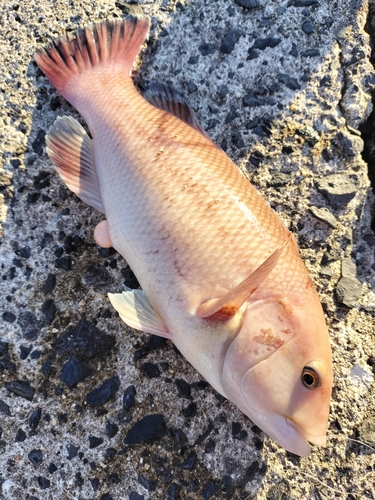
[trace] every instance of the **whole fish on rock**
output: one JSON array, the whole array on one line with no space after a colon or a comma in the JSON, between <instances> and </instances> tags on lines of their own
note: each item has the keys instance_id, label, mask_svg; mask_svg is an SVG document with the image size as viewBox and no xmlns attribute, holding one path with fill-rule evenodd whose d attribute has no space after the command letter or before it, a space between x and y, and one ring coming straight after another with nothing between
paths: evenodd
<instances>
[{"instance_id":1,"label":"whole fish on rock","mask_svg":"<svg viewBox=\"0 0 375 500\"><path fill-rule=\"evenodd\" d=\"M36 62L59 92L77 109L87 122L92 139L75 119L67 117L58 118L47 135L47 151L63 181L81 199L104 214L106 218L94 229L95 242L104 247L113 246L131 266L142 288L108 296L125 323L134 328L171 339L180 351L217 391L237 405L250 419L288 451L303 456L311 454L308 442L325 445L332 381L332 368L330 342L320 301L291 233L229 158L208 137L178 91L166 84L152 83L143 98L137 91L131 78L132 66L149 32L149 18L128 18L124 20L107 20L56 40L35 55Z\"/></svg>"}]
</instances>

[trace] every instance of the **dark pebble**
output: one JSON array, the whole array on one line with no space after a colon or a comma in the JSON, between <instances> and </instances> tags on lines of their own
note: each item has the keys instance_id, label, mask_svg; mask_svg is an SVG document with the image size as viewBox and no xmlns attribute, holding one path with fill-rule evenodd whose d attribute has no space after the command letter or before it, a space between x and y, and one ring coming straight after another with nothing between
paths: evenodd
<instances>
[{"instance_id":1,"label":"dark pebble","mask_svg":"<svg viewBox=\"0 0 375 500\"><path fill-rule=\"evenodd\" d=\"M316 188L326 197L333 208L338 209L343 207L349 203L354 197L358 190L358 186L355 178L353 177L354 183L348 175L342 174L331 174L315 180Z\"/></svg>"},{"instance_id":2,"label":"dark pebble","mask_svg":"<svg viewBox=\"0 0 375 500\"><path fill-rule=\"evenodd\" d=\"M35 389L26 381L18 380L13 380L15 381L7 382L6 381L5 386L8 391L13 393L18 396L22 397L30 401L32 401L33 398L35 393Z\"/></svg>"},{"instance_id":3,"label":"dark pebble","mask_svg":"<svg viewBox=\"0 0 375 500\"><path fill-rule=\"evenodd\" d=\"M297 7L306 7L314 5L319 5L319 0L294 0L294 6Z\"/></svg>"},{"instance_id":4,"label":"dark pebble","mask_svg":"<svg viewBox=\"0 0 375 500\"><path fill-rule=\"evenodd\" d=\"M19 251L20 256L24 258L29 258L31 254L31 250L29 246L24 246L26 247L22 247Z\"/></svg>"},{"instance_id":5,"label":"dark pebble","mask_svg":"<svg viewBox=\"0 0 375 500\"><path fill-rule=\"evenodd\" d=\"M351 308L356 307L357 304L362 294L362 286L361 282L357 279L356 274L356 266L354 262L349 258L342 258L342 266L341 277L336 287L335 291L337 299L339 303Z\"/></svg>"},{"instance_id":6,"label":"dark pebble","mask_svg":"<svg viewBox=\"0 0 375 500\"><path fill-rule=\"evenodd\" d=\"M212 422L209 422L206 431L199 435L194 444L196 445L202 443L214 429Z\"/></svg>"},{"instance_id":7,"label":"dark pebble","mask_svg":"<svg viewBox=\"0 0 375 500\"><path fill-rule=\"evenodd\" d=\"M337 228L338 222L336 218L327 208L323 207L319 208L320 207L310 206L308 210L312 213L314 217L320 221L324 222L328 225L333 228Z\"/></svg>"},{"instance_id":8,"label":"dark pebble","mask_svg":"<svg viewBox=\"0 0 375 500\"><path fill-rule=\"evenodd\" d=\"M2 319L7 322L12 323L16 320L16 316L11 312L9 311L5 311L2 315Z\"/></svg>"},{"instance_id":9,"label":"dark pebble","mask_svg":"<svg viewBox=\"0 0 375 500\"><path fill-rule=\"evenodd\" d=\"M157 365L153 363L149 362L146 362L141 365L141 370L144 375L148 378L150 379L152 378L156 378L160 377L160 371Z\"/></svg>"},{"instance_id":10,"label":"dark pebble","mask_svg":"<svg viewBox=\"0 0 375 500\"><path fill-rule=\"evenodd\" d=\"M278 78L279 81L283 83L289 88L292 90L296 90L300 89L300 86L297 79L291 77L287 74L280 73L277 78Z\"/></svg>"},{"instance_id":11,"label":"dark pebble","mask_svg":"<svg viewBox=\"0 0 375 500\"><path fill-rule=\"evenodd\" d=\"M124 269L120 270L124 280L124 284L128 287L132 289L138 289L140 286L138 281L130 267L129 266Z\"/></svg>"},{"instance_id":12,"label":"dark pebble","mask_svg":"<svg viewBox=\"0 0 375 500\"><path fill-rule=\"evenodd\" d=\"M234 0L234 3L246 9L251 9L258 8L260 5L258 1L259 0Z\"/></svg>"},{"instance_id":13,"label":"dark pebble","mask_svg":"<svg viewBox=\"0 0 375 500\"><path fill-rule=\"evenodd\" d=\"M40 193L36 192L29 192L27 196L27 203L32 204L33 204L37 203L40 197Z\"/></svg>"},{"instance_id":14,"label":"dark pebble","mask_svg":"<svg viewBox=\"0 0 375 500\"><path fill-rule=\"evenodd\" d=\"M181 498L180 493L181 489L181 485L180 485L176 483L172 483L168 490L168 500L172 500Z\"/></svg>"},{"instance_id":15,"label":"dark pebble","mask_svg":"<svg viewBox=\"0 0 375 500\"><path fill-rule=\"evenodd\" d=\"M162 414L152 414L154 415L149 415L138 421L133 426L128 432L124 440L124 444L135 444L144 442L149 441L153 441L160 440L164 435L166 427L164 417Z\"/></svg>"},{"instance_id":16,"label":"dark pebble","mask_svg":"<svg viewBox=\"0 0 375 500\"><path fill-rule=\"evenodd\" d=\"M52 366L50 362L49 363L48 361L43 363L40 370L43 375L47 380L51 374L52 370Z\"/></svg>"},{"instance_id":17,"label":"dark pebble","mask_svg":"<svg viewBox=\"0 0 375 500\"><path fill-rule=\"evenodd\" d=\"M107 334L102 330L98 329L94 324L85 320L81 320L78 324L70 327L60 335L56 342L55 347L57 354L65 354L67 353L76 355L81 359L88 359L96 355L101 355L111 350L115 345L115 337Z\"/></svg>"},{"instance_id":18,"label":"dark pebble","mask_svg":"<svg viewBox=\"0 0 375 500\"><path fill-rule=\"evenodd\" d=\"M193 417L196 415L197 411L197 405L195 402L191 402L187 407L182 410L182 413L185 418L188 418Z\"/></svg>"},{"instance_id":19,"label":"dark pebble","mask_svg":"<svg viewBox=\"0 0 375 500\"><path fill-rule=\"evenodd\" d=\"M144 476L139 474L138 477L138 482L145 488L149 491L154 491L156 490L157 482Z\"/></svg>"},{"instance_id":20,"label":"dark pebble","mask_svg":"<svg viewBox=\"0 0 375 500\"><path fill-rule=\"evenodd\" d=\"M99 265L90 265L87 269L83 274L82 279L83 283L87 286L94 289L96 291L103 291L103 292L109 288L112 282L112 278L108 270L102 265L98 264Z\"/></svg>"},{"instance_id":21,"label":"dark pebble","mask_svg":"<svg viewBox=\"0 0 375 500\"><path fill-rule=\"evenodd\" d=\"M28 457L36 469L43 461L43 454L41 450L33 449L28 453Z\"/></svg>"},{"instance_id":22,"label":"dark pebble","mask_svg":"<svg viewBox=\"0 0 375 500\"><path fill-rule=\"evenodd\" d=\"M48 471L51 475L52 474L56 471L57 471L57 468L55 464L54 463L50 463L48 467Z\"/></svg>"},{"instance_id":23,"label":"dark pebble","mask_svg":"<svg viewBox=\"0 0 375 500\"><path fill-rule=\"evenodd\" d=\"M76 457L78 454L79 447L77 447L71 443L70 443L66 445L66 447L68 454L67 459L70 460Z\"/></svg>"},{"instance_id":24,"label":"dark pebble","mask_svg":"<svg viewBox=\"0 0 375 500\"><path fill-rule=\"evenodd\" d=\"M58 268L66 270L69 270L71 267L71 258L68 254L67 256L65 256L55 259L55 267Z\"/></svg>"},{"instance_id":25,"label":"dark pebble","mask_svg":"<svg viewBox=\"0 0 375 500\"><path fill-rule=\"evenodd\" d=\"M230 497L231 499L235 492L235 482L234 480L231 476L227 475L223 477L221 485L221 490L225 497L229 499Z\"/></svg>"},{"instance_id":26,"label":"dark pebble","mask_svg":"<svg viewBox=\"0 0 375 500\"><path fill-rule=\"evenodd\" d=\"M41 156L43 151L43 148L45 144L45 137L46 133L43 129L39 129L37 133L37 135L34 141L32 141L31 145L35 153L39 156Z\"/></svg>"},{"instance_id":27,"label":"dark pebble","mask_svg":"<svg viewBox=\"0 0 375 500\"><path fill-rule=\"evenodd\" d=\"M73 355L70 360L65 363L60 374L60 378L63 383L69 387L72 387L78 383L84 380L91 372L77 357Z\"/></svg>"},{"instance_id":28,"label":"dark pebble","mask_svg":"<svg viewBox=\"0 0 375 500\"><path fill-rule=\"evenodd\" d=\"M32 347L30 346L21 345L20 348L20 359L23 360L27 359L31 351Z\"/></svg>"},{"instance_id":29,"label":"dark pebble","mask_svg":"<svg viewBox=\"0 0 375 500\"><path fill-rule=\"evenodd\" d=\"M213 44L207 43L202 43L198 48L199 52L203 55L201 56L206 56L211 54L215 52L215 47Z\"/></svg>"},{"instance_id":30,"label":"dark pebble","mask_svg":"<svg viewBox=\"0 0 375 500\"><path fill-rule=\"evenodd\" d=\"M146 347L148 350L153 351L165 347L166 343L166 339L162 337L155 335L151 335L147 342Z\"/></svg>"},{"instance_id":31,"label":"dark pebble","mask_svg":"<svg viewBox=\"0 0 375 500\"><path fill-rule=\"evenodd\" d=\"M50 234L45 232L42 240L40 244L40 245L42 249L49 245L50 244L54 241L54 237Z\"/></svg>"},{"instance_id":32,"label":"dark pebble","mask_svg":"<svg viewBox=\"0 0 375 500\"><path fill-rule=\"evenodd\" d=\"M47 294L53 291L56 285L56 276L53 274L49 274L44 284L43 289L43 293Z\"/></svg>"},{"instance_id":33,"label":"dark pebble","mask_svg":"<svg viewBox=\"0 0 375 500\"><path fill-rule=\"evenodd\" d=\"M15 440L15 442L22 442L26 440L27 436L23 429L19 428L16 435Z\"/></svg>"},{"instance_id":34,"label":"dark pebble","mask_svg":"<svg viewBox=\"0 0 375 500\"><path fill-rule=\"evenodd\" d=\"M241 488L245 488L248 483L252 481L259 470L259 462L257 461L253 461L250 466L250 467L247 468L244 476L240 481L239 485Z\"/></svg>"},{"instance_id":35,"label":"dark pebble","mask_svg":"<svg viewBox=\"0 0 375 500\"><path fill-rule=\"evenodd\" d=\"M188 443L187 438L185 434L182 429L176 429L173 433L173 438L177 445L182 445Z\"/></svg>"},{"instance_id":36,"label":"dark pebble","mask_svg":"<svg viewBox=\"0 0 375 500\"><path fill-rule=\"evenodd\" d=\"M0 412L3 413L8 416L12 416L11 415L9 407L4 401L0 400Z\"/></svg>"},{"instance_id":37,"label":"dark pebble","mask_svg":"<svg viewBox=\"0 0 375 500\"><path fill-rule=\"evenodd\" d=\"M253 48L250 48L248 51L247 61L248 60L253 60L259 57L259 52Z\"/></svg>"},{"instance_id":38,"label":"dark pebble","mask_svg":"<svg viewBox=\"0 0 375 500\"><path fill-rule=\"evenodd\" d=\"M105 457L110 460L111 459L113 459L117 453L117 450L114 448L107 448L106 450Z\"/></svg>"},{"instance_id":39,"label":"dark pebble","mask_svg":"<svg viewBox=\"0 0 375 500\"><path fill-rule=\"evenodd\" d=\"M191 389L190 384L189 384L183 379L176 379L175 382L178 392L178 396L184 398L188 399L192 399L191 393Z\"/></svg>"},{"instance_id":40,"label":"dark pebble","mask_svg":"<svg viewBox=\"0 0 375 500\"><path fill-rule=\"evenodd\" d=\"M320 55L320 51L317 49L308 49L306 50L301 52L300 55L303 57L316 57Z\"/></svg>"},{"instance_id":41,"label":"dark pebble","mask_svg":"<svg viewBox=\"0 0 375 500\"><path fill-rule=\"evenodd\" d=\"M8 355L9 348L9 344L8 342L0 341L0 357L5 356L7 353Z\"/></svg>"},{"instance_id":42,"label":"dark pebble","mask_svg":"<svg viewBox=\"0 0 375 500\"><path fill-rule=\"evenodd\" d=\"M264 105L265 102L264 99L256 97L253 92L250 92L244 96L243 99L243 103L245 107L256 107Z\"/></svg>"},{"instance_id":43,"label":"dark pebble","mask_svg":"<svg viewBox=\"0 0 375 500\"><path fill-rule=\"evenodd\" d=\"M202 496L203 500L207 500L210 498L215 494L216 490L216 485L212 481L208 481L204 487L202 491Z\"/></svg>"},{"instance_id":44,"label":"dark pebble","mask_svg":"<svg viewBox=\"0 0 375 500\"><path fill-rule=\"evenodd\" d=\"M33 359L39 359L42 355L43 354L42 351L38 350L34 350L30 355L30 358Z\"/></svg>"},{"instance_id":45,"label":"dark pebble","mask_svg":"<svg viewBox=\"0 0 375 500\"><path fill-rule=\"evenodd\" d=\"M136 393L136 390L134 385L130 385L124 392L123 401L123 406L125 409L129 409L134 405Z\"/></svg>"},{"instance_id":46,"label":"dark pebble","mask_svg":"<svg viewBox=\"0 0 375 500\"><path fill-rule=\"evenodd\" d=\"M99 446L103 443L103 438L99 438L91 435L89 437L89 448L91 449L95 448Z\"/></svg>"},{"instance_id":47,"label":"dark pebble","mask_svg":"<svg viewBox=\"0 0 375 500\"><path fill-rule=\"evenodd\" d=\"M210 440L208 440L205 446L205 452L207 453L211 453L215 450L216 444L211 438Z\"/></svg>"},{"instance_id":48,"label":"dark pebble","mask_svg":"<svg viewBox=\"0 0 375 500\"><path fill-rule=\"evenodd\" d=\"M48 479L41 476L39 477L38 478L38 483L40 488L43 489L48 489L50 486L50 481Z\"/></svg>"},{"instance_id":49,"label":"dark pebble","mask_svg":"<svg viewBox=\"0 0 375 500\"><path fill-rule=\"evenodd\" d=\"M190 470L194 468L196 464L197 460L197 454L194 452L192 452L178 467L182 469Z\"/></svg>"},{"instance_id":50,"label":"dark pebble","mask_svg":"<svg viewBox=\"0 0 375 500\"><path fill-rule=\"evenodd\" d=\"M249 50L253 49L264 50L267 48L273 48L280 44L281 40L281 39L273 37L267 37L265 38L260 38L256 39L253 45Z\"/></svg>"},{"instance_id":51,"label":"dark pebble","mask_svg":"<svg viewBox=\"0 0 375 500\"><path fill-rule=\"evenodd\" d=\"M100 500L113 500L112 496L108 493L104 494L100 497Z\"/></svg>"},{"instance_id":52,"label":"dark pebble","mask_svg":"<svg viewBox=\"0 0 375 500\"><path fill-rule=\"evenodd\" d=\"M228 54L232 52L236 43L239 39L242 34L241 30L240 30L236 28L231 28L225 35L222 41L222 43L220 47L220 51L223 53Z\"/></svg>"},{"instance_id":53,"label":"dark pebble","mask_svg":"<svg viewBox=\"0 0 375 500\"><path fill-rule=\"evenodd\" d=\"M120 385L120 380L118 376L116 376L106 380L98 387L92 391L87 395L86 400L87 404L91 407L96 407L105 404L117 391Z\"/></svg>"},{"instance_id":54,"label":"dark pebble","mask_svg":"<svg viewBox=\"0 0 375 500\"><path fill-rule=\"evenodd\" d=\"M113 420L109 420L106 425L106 433L109 438L113 438L117 433L119 429L119 428L116 423L113 422Z\"/></svg>"},{"instance_id":55,"label":"dark pebble","mask_svg":"<svg viewBox=\"0 0 375 500\"><path fill-rule=\"evenodd\" d=\"M48 299L43 303L42 308L42 313L44 318L44 322L48 325L51 325L55 317L56 313L56 306L53 300L52 299Z\"/></svg>"},{"instance_id":56,"label":"dark pebble","mask_svg":"<svg viewBox=\"0 0 375 500\"><path fill-rule=\"evenodd\" d=\"M40 421L41 415L41 408L37 408L30 416L28 420L29 425L32 430L35 430L38 426Z\"/></svg>"},{"instance_id":57,"label":"dark pebble","mask_svg":"<svg viewBox=\"0 0 375 500\"><path fill-rule=\"evenodd\" d=\"M225 118L224 124L228 124L230 123L239 116L237 112L236 113L236 109L232 106L230 110L230 111Z\"/></svg>"},{"instance_id":58,"label":"dark pebble","mask_svg":"<svg viewBox=\"0 0 375 500\"><path fill-rule=\"evenodd\" d=\"M314 31L314 27L313 23L309 20L306 20L302 25L302 30L305 34L309 35L313 33Z\"/></svg>"},{"instance_id":59,"label":"dark pebble","mask_svg":"<svg viewBox=\"0 0 375 500\"><path fill-rule=\"evenodd\" d=\"M208 382L204 380L200 380L200 381L192 383L191 386L191 388L198 390L204 390L209 386Z\"/></svg>"}]
</instances>

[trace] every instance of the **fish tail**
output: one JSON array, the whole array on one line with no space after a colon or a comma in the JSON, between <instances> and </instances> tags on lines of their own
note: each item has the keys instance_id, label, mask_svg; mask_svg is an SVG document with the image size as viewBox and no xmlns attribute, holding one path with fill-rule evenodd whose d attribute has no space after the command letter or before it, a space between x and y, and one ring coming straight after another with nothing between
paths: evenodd
<instances>
[{"instance_id":1,"label":"fish tail","mask_svg":"<svg viewBox=\"0 0 375 500\"><path fill-rule=\"evenodd\" d=\"M129 15L125 20L108 20L94 24L84 29L72 33L51 42L43 49L35 53L35 61L51 82L66 99L73 103L74 97L78 90L76 89L77 77L81 79L84 74L92 72L94 68L113 67L117 65L120 72L124 72L126 76L130 75L133 64L149 32L150 19L146 17L137 18Z\"/></svg>"}]
</instances>

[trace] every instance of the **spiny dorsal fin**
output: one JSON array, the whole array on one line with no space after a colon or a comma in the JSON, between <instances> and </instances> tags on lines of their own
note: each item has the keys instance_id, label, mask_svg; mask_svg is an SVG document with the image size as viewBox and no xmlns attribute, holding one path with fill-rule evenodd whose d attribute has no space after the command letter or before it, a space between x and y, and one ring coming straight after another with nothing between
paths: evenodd
<instances>
[{"instance_id":1,"label":"spiny dorsal fin","mask_svg":"<svg viewBox=\"0 0 375 500\"><path fill-rule=\"evenodd\" d=\"M126 291L120 294L113 294L109 293L108 296L113 306L118 312L122 320L129 326L136 329L170 339L171 339L171 335L168 331L159 315L153 307L146 293L142 290L135 290L127 289Z\"/></svg>"},{"instance_id":2,"label":"spiny dorsal fin","mask_svg":"<svg viewBox=\"0 0 375 500\"><path fill-rule=\"evenodd\" d=\"M80 198L94 208L104 213L93 157L92 150L92 141L78 121L70 117L58 117L46 136L47 152L52 161L59 175L69 188L72 191Z\"/></svg>"},{"instance_id":3,"label":"spiny dorsal fin","mask_svg":"<svg viewBox=\"0 0 375 500\"><path fill-rule=\"evenodd\" d=\"M198 317L218 321L224 321L228 320L234 316L240 308L248 299L265 279L276 265L290 241L290 236L287 241L277 249L248 277L232 290L222 297L218 299L212 299L204 303L198 308L197 313Z\"/></svg>"},{"instance_id":4,"label":"spiny dorsal fin","mask_svg":"<svg viewBox=\"0 0 375 500\"><path fill-rule=\"evenodd\" d=\"M179 118L186 123L194 128L206 137L209 138L209 136L201 126L193 112L187 103L185 98L182 92L171 85L157 81L152 81L148 86L144 96L152 105L173 115Z\"/></svg>"}]
</instances>

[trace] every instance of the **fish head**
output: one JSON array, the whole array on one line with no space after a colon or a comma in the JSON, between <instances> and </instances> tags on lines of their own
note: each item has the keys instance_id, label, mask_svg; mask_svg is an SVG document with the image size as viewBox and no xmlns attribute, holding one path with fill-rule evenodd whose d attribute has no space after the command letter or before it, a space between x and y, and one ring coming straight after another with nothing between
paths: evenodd
<instances>
[{"instance_id":1,"label":"fish head","mask_svg":"<svg viewBox=\"0 0 375 500\"><path fill-rule=\"evenodd\" d=\"M332 370L331 351L328 333L322 309L315 290L311 295L309 307L301 307L301 303L294 305L287 297L260 300L248 305L244 315L242 327L228 348L223 365L222 382L227 397L237 405L250 419L279 444L287 450L301 456L307 456L311 453L307 441L317 445L325 445L332 384Z\"/></svg>"}]
</instances>

